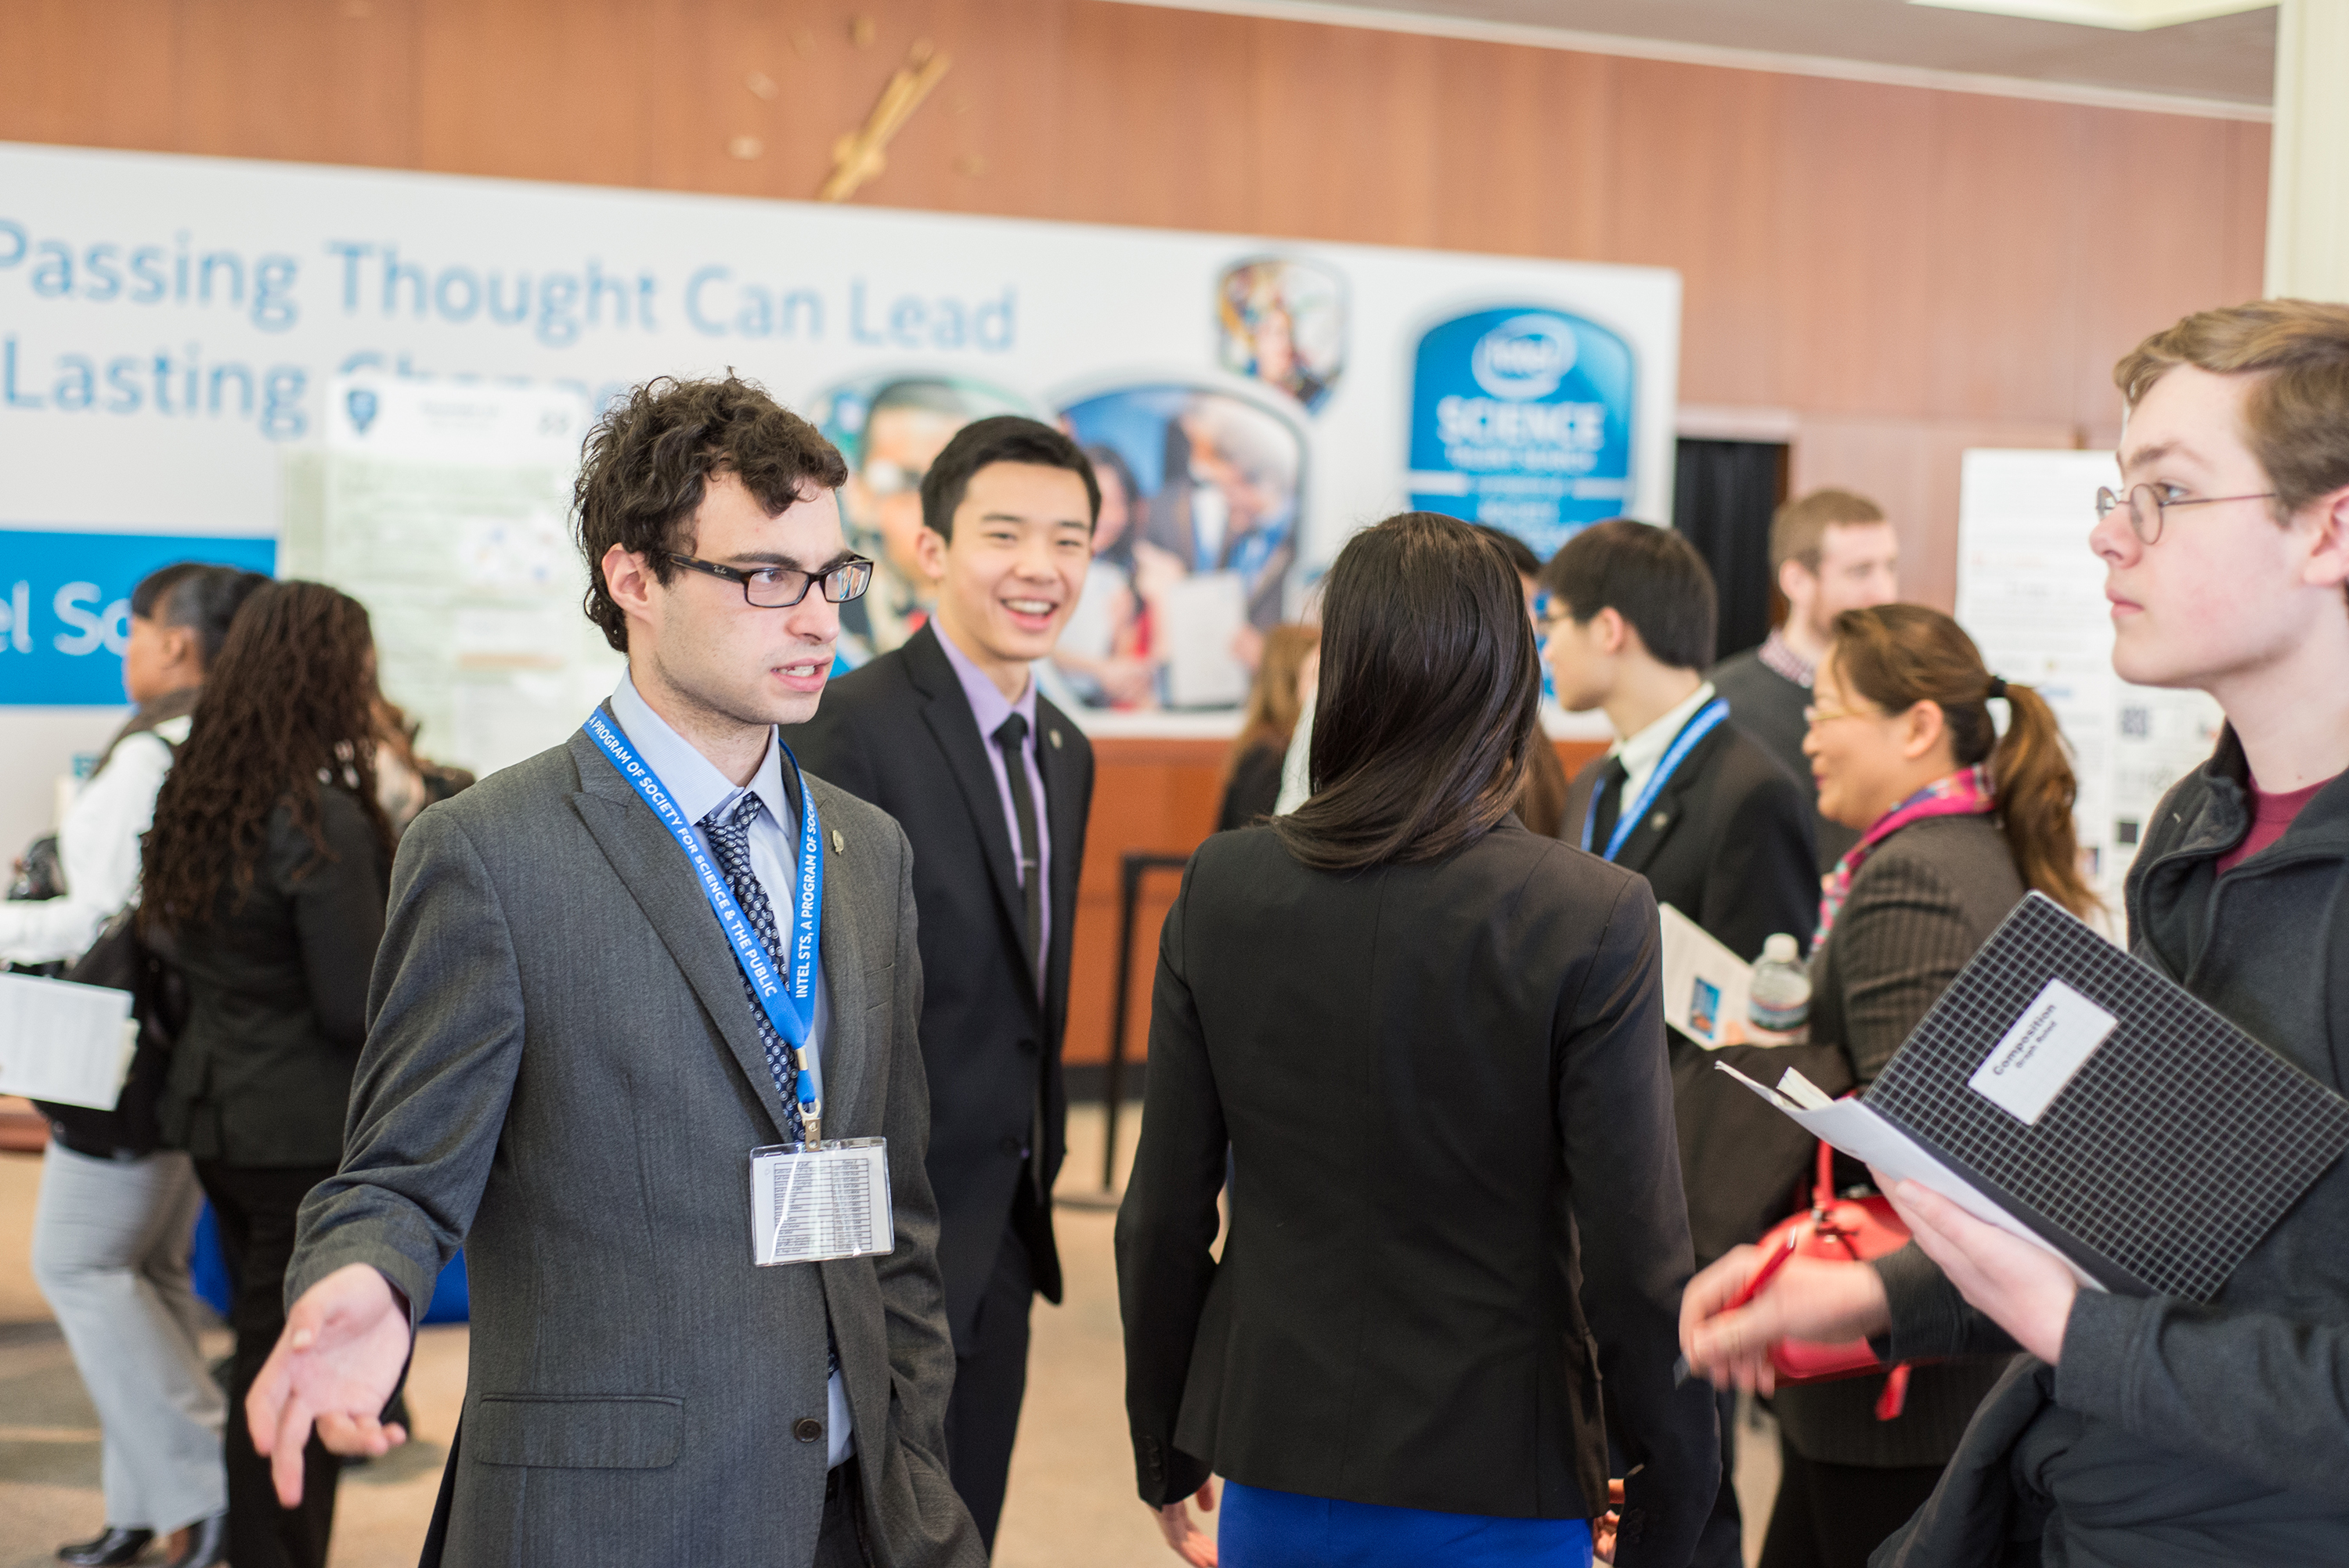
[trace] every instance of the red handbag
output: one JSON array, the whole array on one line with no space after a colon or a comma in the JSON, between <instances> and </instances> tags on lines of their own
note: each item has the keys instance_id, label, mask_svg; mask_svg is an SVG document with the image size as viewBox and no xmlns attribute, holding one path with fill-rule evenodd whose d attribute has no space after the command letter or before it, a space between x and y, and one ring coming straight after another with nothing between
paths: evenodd
<instances>
[{"instance_id":1,"label":"red handbag","mask_svg":"<svg viewBox=\"0 0 2349 1568\"><path fill-rule=\"evenodd\" d=\"M1854 1199L1836 1197L1832 1178L1833 1147L1823 1141L1819 1144L1811 1208L1774 1226L1758 1243L1765 1257L1795 1237L1796 1256L1857 1265L1906 1247L1911 1237L1888 1199L1879 1196ZM1768 1354L1778 1382L1785 1385L1824 1382L1884 1372L1885 1365L1862 1338L1834 1345L1788 1339L1775 1344ZM1874 1412L1880 1422L1896 1418L1903 1409L1912 1363L1892 1366Z\"/></svg>"}]
</instances>

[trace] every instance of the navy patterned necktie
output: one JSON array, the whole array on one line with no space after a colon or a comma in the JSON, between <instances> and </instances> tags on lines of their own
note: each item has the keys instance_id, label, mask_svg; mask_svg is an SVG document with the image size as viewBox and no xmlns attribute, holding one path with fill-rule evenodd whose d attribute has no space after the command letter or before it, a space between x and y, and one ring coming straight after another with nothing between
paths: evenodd
<instances>
[{"instance_id":1,"label":"navy patterned necktie","mask_svg":"<svg viewBox=\"0 0 2349 1568\"><path fill-rule=\"evenodd\" d=\"M766 892L753 872L749 847L749 832L763 808L757 794L745 790L729 815L716 809L699 821L734 896L780 976L786 967L772 910ZM804 1141L804 1132L796 1093L797 1064L789 1046L778 1034L746 973L741 980L755 1027L785 1110L788 1142Z\"/></svg>"}]
</instances>

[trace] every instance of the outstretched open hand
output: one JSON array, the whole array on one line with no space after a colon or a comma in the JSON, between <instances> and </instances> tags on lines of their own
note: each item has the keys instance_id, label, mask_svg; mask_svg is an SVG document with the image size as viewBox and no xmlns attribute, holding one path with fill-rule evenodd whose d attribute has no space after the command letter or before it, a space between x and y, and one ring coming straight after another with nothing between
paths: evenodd
<instances>
[{"instance_id":1,"label":"outstretched open hand","mask_svg":"<svg viewBox=\"0 0 2349 1568\"><path fill-rule=\"evenodd\" d=\"M345 1456L379 1457L407 1439L399 1424L382 1424L378 1418L398 1385L409 1354L411 1333L407 1305L379 1271L365 1264L354 1264L335 1271L305 1291L288 1312L286 1326L247 1396L246 1416L255 1450L269 1460L279 1502L289 1509L300 1503L303 1489L303 1451L314 1428L328 1450Z\"/></svg>"}]
</instances>

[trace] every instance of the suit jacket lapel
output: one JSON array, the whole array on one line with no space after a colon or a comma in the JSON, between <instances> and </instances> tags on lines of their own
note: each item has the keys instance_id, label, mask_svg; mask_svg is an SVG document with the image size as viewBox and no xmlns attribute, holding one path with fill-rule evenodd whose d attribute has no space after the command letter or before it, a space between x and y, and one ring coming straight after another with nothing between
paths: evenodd
<instances>
[{"instance_id":1,"label":"suit jacket lapel","mask_svg":"<svg viewBox=\"0 0 2349 1568\"><path fill-rule=\"evenodd\" d=\"M1002 912L1019 948L1024 948L1025 914L1009 836L991 765L970 706L932 627L926 625L903 646L907 672L926 698L923 717L943 753L973 820Z\"/></svg>"},{"instance_id":2,"label":"suit jacket lapel","mask_svg":"<svg viewBox=\"0 0 2349 1568\"><path fill-rule=\"evenodd\" d=\"M1083 796L1078 756L1071 745L1077 727L1060 709L1040 696L1037 707L1040 733L1039 753L1045 796L1045 812L1051 852L1050 898L1051 951L1046 961L1047 1001L1055 1019L1064 1006L1068 982L1067 954L1072 939L1088 805Z\"/></svg>"},{"instance_id":3,"label":"suit jacket lapel","mask_svg":"<svg viewBox=\"0 0 2349 1568\"><path fill-rule=\"evenodd\" d=\"M1718 726L1691 750L1633 828L1615 862L1629 871L1645 872L1688 810L1687 795L1702 780L1725 738L1725 727ZM1632 802L1626 800L1624 806L1627 810Z\"/></svg>"},{"instance_id":4,"label":"suit jacket lapel","mask_svg":"<svg viewBox=\"0 0 2349 1568\"><path fill-rule=\"evenodd\" d=\"M727 942L681 849L651 811L620 777L599 748L582 731L568 744L583 785L574 799L574 809L700 1000L781 1137L789 1124L750 1010L752 1005ZM829 958L831 921L826 921L825 949Z\"/></svg>"},{"instance_id":5,"label":"suit jacket lapel","mask_svg":"<svg viewBox=\"0 0 2349 1568\"><path fill-rule=\"evenodd\" d=\"M828 826L825 838L823 921L820 939L821 960L827 999L827 1028L821 1044L823 1119L826 1139L853 1135L871 1090L871 1052L864 1033L865 1008L870 1000L864 989L864 941L858 919L861 910L854 887L877 846L848 840L835 851ZM817 802L820 820L828 802L820 792Z\"/></svg>"}]
</instances>

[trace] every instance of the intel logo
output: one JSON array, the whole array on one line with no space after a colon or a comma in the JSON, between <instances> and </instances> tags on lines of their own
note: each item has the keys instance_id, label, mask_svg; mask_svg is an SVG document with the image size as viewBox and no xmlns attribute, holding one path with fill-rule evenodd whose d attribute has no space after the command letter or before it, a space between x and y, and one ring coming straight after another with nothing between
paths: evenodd
<instances>
[{"instance_id":1,"label":"intel logo","mask_svg":"<svg viewBox=\"0 0 2349 1568\"><path fill-rule=\"evenodd\" d=\"M1479 339L1472 354L1471 368L1477 384L1493 397L1517 401L1543 398L1555 391L1576 361L1576 344L1570 329L1556 317L1528 315L1506 321Z\"/></svg>"}]
</instances>

